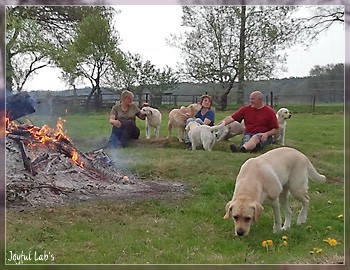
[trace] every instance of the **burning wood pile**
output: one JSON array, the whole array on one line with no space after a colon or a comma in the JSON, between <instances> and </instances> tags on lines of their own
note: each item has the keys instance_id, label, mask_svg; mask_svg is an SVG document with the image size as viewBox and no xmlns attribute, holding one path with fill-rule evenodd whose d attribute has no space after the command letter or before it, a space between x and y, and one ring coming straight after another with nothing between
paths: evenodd
<instances>
[{"instance_id":1,"label":"burning wood pile","mask_svg":"<svg viewBox=\"0 0 350 270\"><path fill-rule=\"evenodd\" d=\"M82 153L73 145L63 131L63 122L60 118L57 122L56 129L53 129L46 125L40 128L27 123L19 125L7 119L6 124L6 191L7 205L29 204L33 206L63 203L68 200L84 200L96 195L101 196L110 196L116 188L119 192L126 185L135 184L135 178L131 176L126 175L126 173L116 169L115 164L102 149L89 153Z\"/></svg>"}]
</instances>

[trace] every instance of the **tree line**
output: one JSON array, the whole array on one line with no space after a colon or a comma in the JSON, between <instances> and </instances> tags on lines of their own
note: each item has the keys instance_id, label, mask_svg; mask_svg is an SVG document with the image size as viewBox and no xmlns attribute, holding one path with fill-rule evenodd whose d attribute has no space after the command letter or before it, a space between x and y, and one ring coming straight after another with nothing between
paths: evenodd
<instances>
[{"instance_id":1,"label":"tree line","mask_svg":"<svg viewBox=\"0 0 350 270\"><path fill-rule=\"evenodd\" d=\"M234 84L238 84L237 104L243 103L245 81L273 78L275 73L285 63L286 55L280 52L296 44L309 45L323 31L335 23L344 23L344 6L315 6L311 7L285 6L183 6L182 26L185 30L181 34L175 33L168 38L168 45L180 48L183 61L177 70L167 67L159 69L148 60L144 60L141 55L123 51L119 47L122 41L113 20L121 12L111 6L6 6L6 90L21 92L24 84L38 70L44 67L59 67L62 71L62 78L74 88L76 83L83 79L89 81L91 88L90 97L101 94L101 87L109 87L119 91L128 87L139 95L146 86L153 94L161 94L174 88L180 82L217 83L222 88L221 108L225 109L227 105L227 97ZM323 72L329 73L334 67L316 67L309 72L311 76L321 76ZM308 12L305 16L298 16L301 9ZM97 110L102 104L95 103Z\"/></svg>"}]
</instances>

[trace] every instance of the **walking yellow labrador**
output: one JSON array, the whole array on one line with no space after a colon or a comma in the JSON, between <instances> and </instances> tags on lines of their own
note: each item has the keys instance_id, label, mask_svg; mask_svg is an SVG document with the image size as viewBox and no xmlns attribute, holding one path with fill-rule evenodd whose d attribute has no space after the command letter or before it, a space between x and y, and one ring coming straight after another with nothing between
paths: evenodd
<instances>
[{"instance_id":1,"label":"walking yellow labrador","mask_svg":"<svg viewBox=\"0 0 350 270\"><path fill-rule=\"evenodd\" d=\"M235 235L241 236L245 236L249 234L251 224L257 221L263 210L262 204L267 199L272 205L274 216L274 223L273 230L276 232L290 228L292 212L288 204L288 197L290 192L295 199L302 203L302 208L298 216L297 221L298 225L305 223L307 219L307 214L309 203L309 198L307 194L309 178L317 182L326 182L326 177L318 173L307 157L302 153L295 149L287 147L280 147L265 153L255 158L248 159L242 166L236 180L235 188L232 199L225 205L226 212L224 219L232 218L234 223L235 231ZM284 210L285 214L285 220L282 228L282 224L280 210L280 203Z\"/></svg>"}]
</instances>

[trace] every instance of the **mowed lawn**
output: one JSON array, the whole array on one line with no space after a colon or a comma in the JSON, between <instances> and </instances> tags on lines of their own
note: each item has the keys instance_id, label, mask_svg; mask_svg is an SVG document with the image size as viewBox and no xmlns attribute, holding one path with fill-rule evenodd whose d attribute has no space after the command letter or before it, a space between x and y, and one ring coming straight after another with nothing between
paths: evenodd
<instances>
[{"instance_id":1,"label":"mowed lawn","mask_svg":"<svg viewBox=\"0 0 350 270\"><path fill-rule=\"evenodd\" d=\"M344 263L344 116L342 111L315 113L296 111L287 123L286 138L286 146L295 148L306 154L319 172L327 176L328 180L325 184L310 182L309 190L310 202L308 222L301 226L296 226L296 217L300 208L300 203L291 198L290 203L293 210L292 228L282 233L272 234L273 217L271 208L267 203L259 221L252 226L250 234L246 237L240 238L234 236L232 221L223 219L225 212L225 204L231 199L235 180L239 170L244 161L261 153L249 154L231 153L228 144L241 142L239 136L233 138L229 141L217 142L212 152L186 150L183 144L177 141L175 130L171 139L166 139L167 110L162 110L163 118L160 139L145 140L144 122L137 121L142 133L138 143L131 147L118 150L118 156L123 159L122 166L128 168L143 181L150 179L181 181L186 188L186 192L178 196L161 199L151 199L119 201L96 201L52 208L26 209L21 212L10 210L6 212L6 263L11 264L15 262L9 260L10 253L51 254L55 260L30 260L25 263L54 264L287 264ZM106 144L112 127L108 124L108 112L69 115L61 115L64 120L64 127L73 142L81 151L86 152L99 148ZM38 126L47 123L54 127L58 117L45 117L32 115L31 120ZM217 111L216 116L217 122L231 113ZM267 248L262 246L263 241L267 241L273 244ZM270 146L263 150L267 151L278 146Z\"/></svg>"}]
</instances>

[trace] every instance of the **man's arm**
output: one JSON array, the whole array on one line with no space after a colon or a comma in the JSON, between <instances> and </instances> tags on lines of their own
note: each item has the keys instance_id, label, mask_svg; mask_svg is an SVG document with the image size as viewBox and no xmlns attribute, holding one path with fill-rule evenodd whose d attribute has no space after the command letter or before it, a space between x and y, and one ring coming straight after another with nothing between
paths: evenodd
<instances>
[{"instance_id":1,"label":"man's arm","mask_svg":"<svg viewBox=\"0 0 350 270\"><path fill-rule=\"evenodd\" d=\"M264 133L262 133L262 139L261 137L262 142L265 142L266 141L268 137L278 134L279 129L274 128L272 129L271 130Z\"/></svg>"},{"instance_id":2,"label":"man's arm","mask_svg":"<svg viewBox=\"0 0 350 270\"><path fill-rule=\"evenodd\" d=\"M221 123L224 122L225 124L226 125L227 125L233 122L234 120L231 115L229 116L228 116L221 121Z\"/></svg>"}]
</instances>

